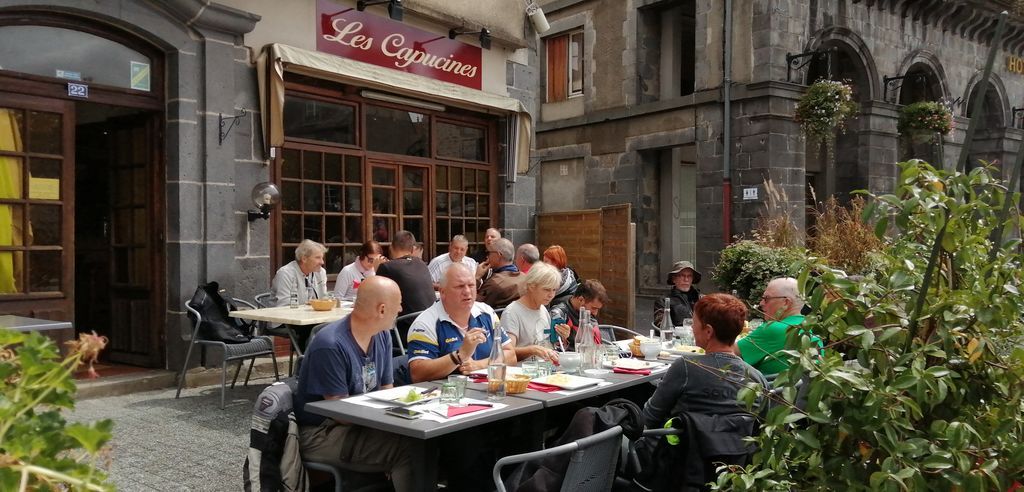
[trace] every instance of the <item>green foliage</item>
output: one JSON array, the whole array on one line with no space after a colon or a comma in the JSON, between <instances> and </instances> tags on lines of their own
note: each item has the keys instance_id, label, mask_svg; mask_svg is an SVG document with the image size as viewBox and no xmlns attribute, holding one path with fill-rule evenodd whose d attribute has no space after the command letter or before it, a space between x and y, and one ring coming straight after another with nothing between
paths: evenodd
<instances>
[{"instance_id":1,"label":"green foliage","mask_svg":"<svg viewBox=\"0 0 1024 492\"><path fill-rule=\"evenodd\" d=\"M883 243L875 234L873 228L861 220L866 201L858 195L852 200L848 208L840 205L834 197L829 197L815 212L815 222L808 240L811 254L820 258L832 268L837 268L851 275L863 275L872 273L877 265L877 253L882 249Z\"/></svg>"},{"instance_id":2,"label":"green foliage","mask_svg":"<svg viewBox=\"0 0 1024 492\"><path fill-rule=\"evenodd\" d=\"M759 298L771 279L782 276L794 276L798 271L798 262L804 257L803 250L796 248L778 248L765 245L755 241L745 240L733 243L723 250L714 271L714 278L717 285L725 292L736 290L739 297L749 302Z\"/></svg>"},{"instance_id":3,"label":"green foliage","mask_svg":"<svg viewBox=\"0 0 1024 492\"><path fill-rule=\"evenodd\" d=\"M952 114L948 107L938 102L930 101L922 101L903 106L900 110L900 116L898 124L898 131L905 134L926 133L945 135L949 134L952 129L953 123Z\"/></svg>"},{"instance_id":4,"label":"green foliage","mask_svg":"<svg viewBox=\"0 0 1024 492\"><path fill-rule=\"evenodd\" d=\"M105 420L92 424L67 424L60 410L73 408L76 387L71 376L81 357L76 353L62 360L52 342L37 333L22 333L0 328L0 380L4 381L0 394L0 490L112 490L105 482L105 474L96 468L96 463L105 453L104 447L111 437L112 421Z\"/></svg>"},{"instance_id":5,"label":"green foliage","mask_svg":"<svg viewBox=\"0 0 1024 492\"><path fill-rule=\"evenodd\" d=\"M983 167L966 174L949 175L917 160L902 164L896 194L876 196L863 213L885 244L878 273L856 282L810 258L797 278L814 313L806 319L806 328L830 342L820 356L805 335L792 331L788 341L794 364L774 381L782 391L764 418L761 432L755 439L760 448L751 465L721 474L715 487L724 490L1005 490L1024 475L1024 350L1021 346L1023 300L1019 293L1021 262L1020 239L989 240L1000 226L997 213L1008 190ZM1006 225L1019 232L1020 217L1016 214ZM796 406L798 393L806 397L806 405ZM798 392L796 382L805 378Z\"/></svg>"},{"instance_id":6,"label":"green foliage","mask_svg":"<svg viewBox=\"0 0 1024 492\"><path fill-rule=\"evenodd\" d=\"M853 95L851 87L843 82L828 80L821 80L811 85L798 102L795 112L795 119L801 126L808 137L820 141L830 141L836 129L845 130L845 122L856 115L859 110L857 103L853 102Z\"/></svg>"}]
</instances>

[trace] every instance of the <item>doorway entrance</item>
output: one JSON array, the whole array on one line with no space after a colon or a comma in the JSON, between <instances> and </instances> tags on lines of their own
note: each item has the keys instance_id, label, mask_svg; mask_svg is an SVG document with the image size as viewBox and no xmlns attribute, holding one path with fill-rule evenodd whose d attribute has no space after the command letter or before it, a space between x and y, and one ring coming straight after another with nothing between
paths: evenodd
<instances>
[{"instance_id":1,"label":"doorway entrance","mask_svg":"<svg viewBox=\"0 0 1024 492\"><path fill-rule=\"evenodd\" d=\"M75 244L75 317L77 331L94 331L108 337L110 342L105 352L108 361L151 367L162 366L162 311L158 310L162 280L162 217L156 192L160 185L157 173L159 159L156 138L160 115L154 111L91 103L78 103L76 109Z\"/></svg>"}]
</instances>

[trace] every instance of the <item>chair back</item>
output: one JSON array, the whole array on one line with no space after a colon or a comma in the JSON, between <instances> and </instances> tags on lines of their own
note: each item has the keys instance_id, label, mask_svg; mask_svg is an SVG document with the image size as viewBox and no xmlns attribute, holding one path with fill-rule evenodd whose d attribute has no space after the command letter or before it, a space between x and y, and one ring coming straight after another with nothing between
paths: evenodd
<instances>
[{"instance_id":1,"label":"chair back","mask_svg":"<svg viewBox=\"0 0 1024 492\"><path fill-rule=\"evenodd\" d=\"M265 292L255 296L254 299L255 302L258 307L263 308L271 307L270 302L272 294L271 292Z\"/></svg>"},{"instance_id":2,"label":"chair back","mask_svg":"<svg viewBox=\"0 0 1024 492\"><path fill-rule=\"evenodd\" d=\"M190 341L197 340L200 326L202 321L202 317L198 310L192 307L190 301L186 300L185 307L188 314L188 317L195 320L192 328L190 332L182 331L181 334L181 338L186 341Z\"/></svg>"},{"instance_id":3,"label":"chair back","mask_svg":"<svg viewBox=\"0 0 1024 492\"><path fill-rule=\"evenodd\" d=\"M405 340L410 326L415 319L423 311L415 311L417 312L408 313L397 317L394 325L391 330L393 342L393 355L398 356L407 355L407 349L405 345Z\"/></svg>"},{"instance_id":4,"label":"chair back","mask_svg":"<svg viewBox=\"0 0 1024 492\"><path fill-rule=\"evenodd\" d=\"M561 491L598 492L606 492L611 490L613 484L622 444L622 429L619 425L599 433L585 437L571 444L577 445L577 449L572 452L569 465L564 476Z\"/></svg>"},{"instance_id":5,"label":"chair back","mask_svg":"<svg viewBox=\"0 0 1024 492\"><path fill-rule=\"evenodd\" d=\"M611 343L624 338L619 338L628 336L630 338L641 334L627 328L621 326L609 324L599 324L598 327L602 338L602 342L607 343Z\"/></svg>"}]
</instances>

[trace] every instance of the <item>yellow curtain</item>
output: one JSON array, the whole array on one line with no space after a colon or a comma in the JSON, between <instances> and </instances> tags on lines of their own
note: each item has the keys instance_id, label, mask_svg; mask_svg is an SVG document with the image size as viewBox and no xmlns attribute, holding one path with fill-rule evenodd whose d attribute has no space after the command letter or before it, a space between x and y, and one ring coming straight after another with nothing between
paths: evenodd
<instances>
[{"instance_id":1,"label":"yellow curtain","mask_svg":"<svg viewBox=\"0 0 1024 492\"><path fill-rule=\"evenodd\" d=\"M18 284L22 276L24 257L8 250L0 253L0 294L18 293L25 290ZM0 156L0 198L21 198L22 186L22 166L21 159L12 157ZM23 242L23 221L20 214L15 214L15 206L0 204L0 246L21 246ZM23 151L16 110L12 109L0 108L0 148L21 152Z\"/></svg>"}]
</instances>

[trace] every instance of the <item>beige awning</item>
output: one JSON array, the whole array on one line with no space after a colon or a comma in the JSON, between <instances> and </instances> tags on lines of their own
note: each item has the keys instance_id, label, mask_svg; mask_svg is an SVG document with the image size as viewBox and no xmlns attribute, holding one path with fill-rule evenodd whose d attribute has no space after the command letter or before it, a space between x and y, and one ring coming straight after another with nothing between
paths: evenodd
<instances>
[{"instance_id":1,"label":"beige awning","mask_svg":"<svg viewBox=\"0 0 1024 492\"><path fill-rule=\"evenodd\" d=\"M283 126L284 76L285 71L327 79L406 96L413 97L485 113L503 115L515 122L509 143L515 163L515 170L509 170L510 179L514 179L515 172L524 173L528 169L532 132L532 120L524 105L518 100L460 86L333 55L303 49L281 44L271 44L264 47L257 60L259 76L260 103L266 156L271 147L281 147L284 142Z\"/></svg>"}]
</instances>

